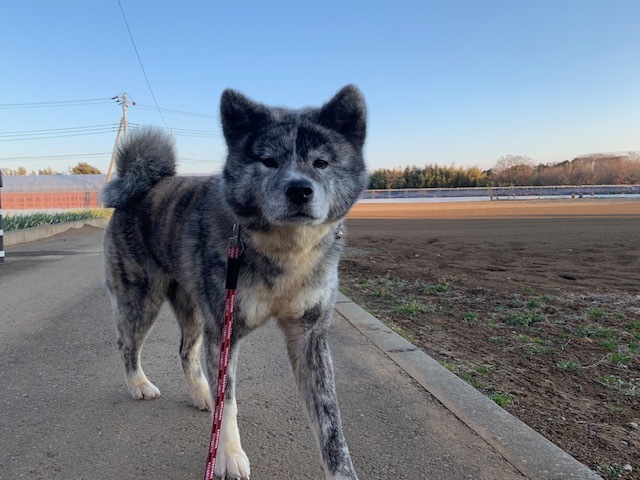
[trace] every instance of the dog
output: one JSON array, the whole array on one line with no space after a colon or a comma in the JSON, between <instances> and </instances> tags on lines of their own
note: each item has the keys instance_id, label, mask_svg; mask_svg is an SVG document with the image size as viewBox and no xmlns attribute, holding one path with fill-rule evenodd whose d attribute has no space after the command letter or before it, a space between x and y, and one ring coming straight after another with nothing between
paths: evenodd
<instances>
[{"instance_id":1,"label":"dog","mask_svg":"<svg viewBox=\"0 0 640 480\"><path fill-rule=\"evenodd\" d=\"M344 245L342 220L366 187L368 177L363 154L366 131L366 104L358 88L349 84L321 107L296 110L262 105L233 90L224 90L219 111L228 154L221 174L208 177L176 177L176 157L171 139L156 129L134 132L119 148L116 161L117 175L103 190L104 205L115 209L105 233L104 246L106 278L117 329L117 345L124 364L127 388L134 399L153 399L161 394L145 375L141 365L141 348L163 302L168 299L181 329L180 356L190 395L198 409L213 411L212 391L216 391L218 359L225 300L225 283L228 241L235 225L239 226L244 249L239 278L220 443L216 460L215 476L230 479L249 479L251 466L240 442L235 394L235 376L240 340L273 317L282 330L298 390L318 441L327 479L357 479L343 433L334 384L332 361L327 336L338 287L337 265ZM201 363L201 345L204 349L205 375Z\"/></svg>"}]
</instances>

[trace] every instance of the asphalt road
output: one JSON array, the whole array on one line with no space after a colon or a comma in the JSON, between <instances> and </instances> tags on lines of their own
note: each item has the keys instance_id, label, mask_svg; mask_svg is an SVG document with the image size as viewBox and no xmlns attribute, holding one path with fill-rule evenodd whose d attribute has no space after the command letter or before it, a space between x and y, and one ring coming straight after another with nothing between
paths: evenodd
<instances>
[{"instance_id":1,"label":"asphalt road","mask_svg":"<svg viewBox=\"0 0 640 480\"><path fill-rule=\"evenodd\" d=\"M146 373L161 390L162 396L154 401L134 401L128 396L117 351L108 298L102 283L101 229L86 227L79 231L66 233L44 240L7 248L7 259L0 267L0 479L201 479L210 425L209 415L191 407L178 356L178 330L168 308L164 308L142 354ZM512 479L524 478L483 440L463 424L340 315L335 315L331 341L345 432L360 479ZM317 449L298 399L280 333L272 324L247 337L240 355L238 394L240 432L252 466L252 479L324 479Z\"/></svg>"}]
</instances>

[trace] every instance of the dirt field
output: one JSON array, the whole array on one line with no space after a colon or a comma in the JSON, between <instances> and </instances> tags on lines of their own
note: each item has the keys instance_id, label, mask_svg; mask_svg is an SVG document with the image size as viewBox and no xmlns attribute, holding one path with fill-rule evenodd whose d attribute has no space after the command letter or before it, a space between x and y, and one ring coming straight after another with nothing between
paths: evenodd
<instances>
[{"instance_id":1,"label":"dirt field","mask_svg":"<svg viewBox=\"0 0 640 480\"><path fill-rule=\"evenodd\" d=\"M341 265L341 287L345 293L516 416L606 478L640 479L640 252L640 201L579 200L525 201L512 200L475 203L359 204L354 208L347 223L347 249Z\"/></svg>"}]
</instances>

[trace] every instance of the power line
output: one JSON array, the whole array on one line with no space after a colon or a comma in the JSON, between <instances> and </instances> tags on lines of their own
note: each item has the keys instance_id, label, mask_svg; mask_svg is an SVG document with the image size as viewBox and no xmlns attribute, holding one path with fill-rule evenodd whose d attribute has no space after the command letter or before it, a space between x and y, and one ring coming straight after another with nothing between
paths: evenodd
<instances>
[{"instance_id":1,"label":"power line","mask_svg":"<svg viewBox=\"0 0 640 480\"><path fill-rule=\"evenodd\" d=\"M50 159L54 159L58 158L63 159L75 157L91 157L98 156L109 155L110 152L102 152L98 153L71 154L65 155L56 155L34 156L5 157L0 157L0 160L8 161L23 160L33 160Z\"/></svg>"},{"instance_id":2,"label":"power line","mask_svg":"<svg viewBox=\"0 0 640 480\"><path fill-rule=\"evenodd\" d=\"M101 98L96 99L69 100L61 101L36 102L5 104L0 104L0 109L29 108L63 107L71 106L94 105L98 104L109 103L111 99Z\"/></svg>"},{"instance_id":3,"label":"power line","mask_svg":"<svg viewBox=\"0 0 640 480\"><path fill-rule=\"evenodd\" d=\"M198 117L215 119L219 118L215 115L207 114L191 112L187 112L178 110L162 108L160 109L162 112L177 115L181 115ZM152 111L158 110L154 107L142 104L136 104L137 108L145 110L154 110Z\"/></svg>"},{"instance_id":4,"label":"power line","mask_svg":"<svg viewBox=\"0 0 640 480\"><path fill-rule=\"evenodd\" d=\"M16 138L0 138L0 142L15 141L26 141L57 138L70 137L91 135L100 134L112 133L117 130L117 126L114 125L113 127L106 129L92 131L88 131L81 133L67 133L56 135L34 136L24 136Z\"/></svg>"},{"instance_id":5,"label":"power line","mask_svg":"<svg viewBox=\"0 0 640 480\"><path fill-rule=\"evenodd\" d=\"M129 123L134 129L139 128L151 127L158 128L167 132L180 136L198 137L205 138L220 138L220 135L216 133L209 130L200 130L177 128L170 128L158 127L154 125L150 125L133 123Z\"/></svg>"},{"instance_id":6,"label":"power line","mask_svg":"<svg viewBox=\"0 0 640 480\"><path fill-rule=\"evenodd\" d=\"M0 136L25 136L43 134L70 133L92 130L99 129L116 126L116 124L103 124L101 125L95 125L72 127L58 128L52 129L30 130L14 131L4 132L0 132Z\"/></svg>"},{"instance_id":7,"label":"power line","mask_svg":"<svg viewBox=\"0 0 640 480\"><path fill-rule=\"evenodd\" d=\"M161 111L149 81L140 56L133 37L131 30L128 23L123 9L120 0L117 0L121 12L132 43L134 49L140 66L144 76L146 82L158 112L165 126L168 126Z\"/></svg>"}]
</instances>

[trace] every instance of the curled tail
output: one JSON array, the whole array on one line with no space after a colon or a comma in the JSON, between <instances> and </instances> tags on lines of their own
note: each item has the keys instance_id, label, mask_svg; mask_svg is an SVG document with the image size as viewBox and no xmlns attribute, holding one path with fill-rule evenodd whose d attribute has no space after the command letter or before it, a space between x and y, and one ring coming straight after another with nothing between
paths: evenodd
<instances>
[{"instance_id":1,"label":"curled tail","mask_svg":"<svg viewBox=\"0 0 640 480\"><path fill-rule=\"evenodd\" d=\"M145 129L131 134L123 144L119 147L116 158L117 177L109 182L102 191L102 198L106 207L122 208L147 192L163 178L175 175L176 167L176 158L173 141L164 133L156 129Z\"/></svg>"}]
</instances>

